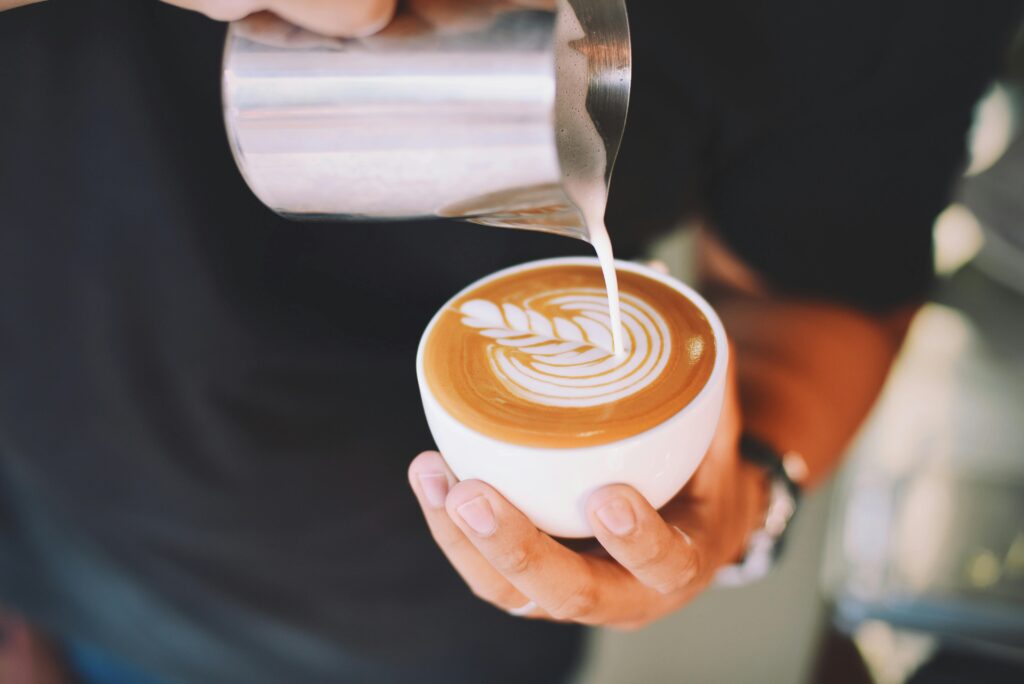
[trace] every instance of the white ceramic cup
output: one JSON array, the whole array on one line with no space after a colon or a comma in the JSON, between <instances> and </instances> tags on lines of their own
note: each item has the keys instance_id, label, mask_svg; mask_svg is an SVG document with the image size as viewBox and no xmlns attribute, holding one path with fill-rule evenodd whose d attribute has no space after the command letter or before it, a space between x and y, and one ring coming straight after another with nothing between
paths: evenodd
<instances>
[{"instance_id":1,"label":"white ceramic cup","mask_svg":"<svg viewBox=\"0 0 1024 684\"><path fill-rule=\"evenodd\" d=\"M707 318L715 339L715 361L709 380L692 401L664 422L630 437L607 444L577 448L541 448L505 442L484 435L455 420L435 398L424 375L424 347L440 313L433 318L423 334L417 356L417 375L425 413L432 435L446 462L460 480L479 479L491 485L527 516L539 528L555 536L580 538L594 536L584 510L588 497L599 488L616 482L633 486L657 509L669 501L686 483L701 462L714 435L723 403L728 362L728 346L723 326L713 308L691 288L676 279L636 263L616 261L617 270L634 272L669 286L693 303ZM572 257L540 260L498 271L464 288L442 307L442 311L468 292L488 282L522 271L557 265L599 265L595 258Z\"/></svg>"}]
</instances>

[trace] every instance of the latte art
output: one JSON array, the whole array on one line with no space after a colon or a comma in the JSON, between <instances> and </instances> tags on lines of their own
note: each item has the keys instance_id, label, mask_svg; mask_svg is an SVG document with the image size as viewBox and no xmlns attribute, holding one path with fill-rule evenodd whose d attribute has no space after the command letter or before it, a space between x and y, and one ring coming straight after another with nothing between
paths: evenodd
<instances>
[{"instance_id":1,"label":"latte art","mask_svg":"<svg viewBox=\"0 0 1024 684\"><path fill-rule=\"evenodd\" d=\"M508 302L501 305L482 299L469 300L461 305L462 323L492 340L487 351L494 374L510 393L537 404L561 407L588 407L613 402L643 390L664 371L671 351L671 344L668 327L659 313L636 296L622 295L621 306L625 351L617 355L612 352L613 339L607 299L602 289L582 288L575 290L557 290L526 300L520 305ZM557 310L563 314L550 318L541 311Z\"/></svg>"},{"instance_id":2,"label":"latte art","mask_svg":"<svg viewBox=\"0 0 1024 684\"><path fill-rule=\"evenodd\" d=\"M532 446L567 448L612 443L656 426L682 410L706 385L715 361L714 334L700 309L672 286L631 270L619 270L623 341L623 352L615 354L603 273L597 265L565 264L539 266L503 274L478 284L451 301L433 320L421 349L425 381L440 405L457 421L478 432L502 441Z\"/></svg>"}]
</instances>

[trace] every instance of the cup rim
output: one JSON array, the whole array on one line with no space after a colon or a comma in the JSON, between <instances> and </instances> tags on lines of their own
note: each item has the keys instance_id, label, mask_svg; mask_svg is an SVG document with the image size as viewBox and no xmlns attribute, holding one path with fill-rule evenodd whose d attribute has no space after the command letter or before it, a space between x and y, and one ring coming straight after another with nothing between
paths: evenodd
<instances>
[{"instance_id":1,"label":"cup rim","mask_svg":"<svg viewBox=\"0 0 1024 684\"><path fill-rule=\"evenodd\" d=\"M712 371L704 385L696 395L678 411L656 425L624 438L601 444L576 447L544 447L532 446L504 440L483 433L454 418L439 401L429 385L424 372L423 359L426 342L437 321L450 304L470 291L499 278L524 271L555 265L583 265L601 267L596 256L572 256L548 258L526 262L501 269L470 283L448 299L435 313L421 335L417 350L416 361L417 378L422 392L428 394L434 405L447 418L464 429L480 437L505 445L530 451L583 452L630 444L665 429L708 399L719 385L724 384L729 360L729 345L723 324L711 305L693 288L670 274L665 274L641 263L615 259L616 270L626 270L655 280L671 288L685 297L699 309L710 325L714 337L716 355Z\"/></svg>"}]
</instances>

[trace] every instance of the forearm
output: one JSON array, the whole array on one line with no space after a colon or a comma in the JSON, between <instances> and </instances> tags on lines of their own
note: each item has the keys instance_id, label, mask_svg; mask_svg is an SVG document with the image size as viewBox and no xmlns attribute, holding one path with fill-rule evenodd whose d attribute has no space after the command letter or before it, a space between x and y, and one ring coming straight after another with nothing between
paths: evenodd
<instances>
[{"instance_id":1,"label":"forearm","mask_svg":"<svg viewBox=\"0 0 1024 684\"><path fill-rule=\"evenodd\" d=\"M804 484L813 485L829 475L837 465L844 449L876 400L916 307L883 316L875 316L832 303L783 297L770 292L728 254L718 242L704 234L701 240L701 273L709 298L722 318L733 346L743 415L743 429L782 450L794 450L803 456L809 471Z\"/></svg>"}]
</instances>

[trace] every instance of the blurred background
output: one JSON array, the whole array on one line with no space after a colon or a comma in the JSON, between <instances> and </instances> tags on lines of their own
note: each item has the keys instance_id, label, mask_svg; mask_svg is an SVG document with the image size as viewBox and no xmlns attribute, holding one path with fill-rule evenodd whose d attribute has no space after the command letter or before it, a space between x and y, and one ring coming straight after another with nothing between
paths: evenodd
<instances>
[{"instance_id":1,"label":"blurred background","mask_svg":"<svg viewBox=\"0 0 1024 684\"><path fill-rule=\"evenodd\" d=\"M804 501L782 562L767 580L748 588L711 590L686 609L639 633L595 633L583 684L690 682L872 682L897 684L928 676L927 681L1022 681L1003 676L1024 667L1024 41L1019 33L1004 74L978 104L969 142L971 160L952 203L935 224L935 261L941 279L932 299L919 313L882 396L835 479ZM692 228L683 227L653 250L679 276L692 281ZM731 657L721 651L728 640Z\"/></svg>"}]
</instances>

